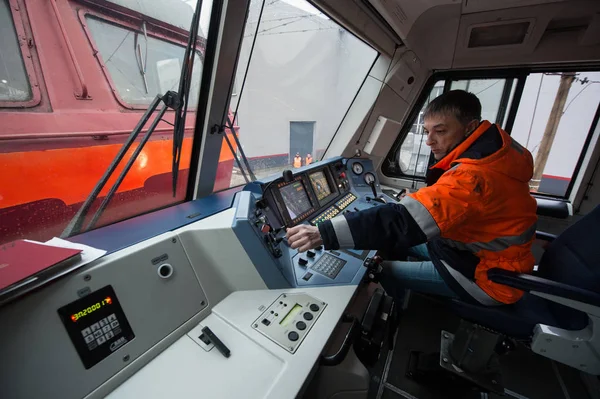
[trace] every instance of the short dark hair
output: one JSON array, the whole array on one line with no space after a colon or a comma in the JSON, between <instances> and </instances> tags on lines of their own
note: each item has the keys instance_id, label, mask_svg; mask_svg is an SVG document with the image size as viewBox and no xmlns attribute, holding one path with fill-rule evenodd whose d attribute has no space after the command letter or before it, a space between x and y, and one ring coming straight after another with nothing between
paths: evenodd
<instances>
[{"instance_id":1,"label":"short dark hair","mask_svg":"<svg viewBox=\"0 0 600 399\"><path fill-rule=\"evenodd\" d=\"M449 114L455 116L458 121L465 125L466 125L473 120L481 121L481 104L476 95L462 90L451 90L439 96L429 103L424 112L424 119L435 114Z\"/></svg>"}]
</instances>

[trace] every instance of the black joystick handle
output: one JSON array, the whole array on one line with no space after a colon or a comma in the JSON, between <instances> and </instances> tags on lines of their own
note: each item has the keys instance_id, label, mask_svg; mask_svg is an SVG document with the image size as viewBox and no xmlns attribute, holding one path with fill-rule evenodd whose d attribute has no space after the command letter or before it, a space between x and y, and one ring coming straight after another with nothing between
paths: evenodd
<instances>
[{"instance_id":1,"label":"black joystick handle","mask_svg":"<svg viewBox=\"0 0 600 399\"><path fill-rule=\"evenodd\" d=\"M293 174L291 170L284 170L283 172L283 176L284 182L291 182L293 179Z\"/></svg>"},{"instance_id":2,"label":"black joystick handle","mask_svg":"<svg viewBox=\"0 0 600 399\"><path fill-rule=\"evenodd\" d=\"M372 191L374 198L376 198L378 197L375 184L375 182L374 180L369 183L369 184L372 190Z\"/></svg>"}]
</instances>

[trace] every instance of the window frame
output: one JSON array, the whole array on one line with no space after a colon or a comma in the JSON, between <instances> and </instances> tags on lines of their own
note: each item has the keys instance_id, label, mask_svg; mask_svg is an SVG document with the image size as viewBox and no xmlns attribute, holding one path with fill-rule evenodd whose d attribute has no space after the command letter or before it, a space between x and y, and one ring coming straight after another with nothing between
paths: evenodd
<instances>
[{"instance_id":1,"label":"window frame","mask_svg":"<svg viewBox=\"0 0 600 399\"><path fill-rule=\"evenodd\" d=\"M28 79L28 83L31 91L31 98L23 101L14 101L0 100L0 108L33 108L41 103L42 96L33 59L34 57L32 50L36 44L30 29L26 29L26 23L30 24L26 13L26 9L19 0L6 0L10 9L20 51L20 57L23 62L26 75ZM30 47L28 43L31 43L31 48Z\"/></svg>"},{"instance_id":2,"label":"window frame","mask_svg":"<svg viewBox=\"0 0 600 399\"><path fill-rule=\"evenodd\" d=\"M78 17L95 57L99 64L103 74L108 83L115 98L122 107L132 110L146 110L152 101L147 104L133 104L124 100L112 78L109 70L96 44L93 36L86 21L86 16L91 16L107 23L129 31L135 31L139 29L139 25L136 25L133 21L137 22L141 25L143 19L135 17L129 15L119 18L111 13L104 13L84 7L78 9ZM151 29L147 29L147 36L184 48L187 43L182 35L182 42L173 37L180 34L172 30L172 35L157 32ZM201 62L204 63L204 56L201 51L199 45L196 50ZM155 28L159 26L147 21L147 26ZM195 111L197 108L190 106L187 111ZM173 112L171 109L166 112ZM199 40L198 45L202 43Z\"/></svg>"},{"instance_id":3,"label":"window frame","mask_svg":"<svg viewBox=\"0 0 600 399\"><path fill-rule=\"evenodd\" d=\"M397 138L385 159L397 158L397 154L412 125L408 123L417 116L435 85L438 81L445 80L443 93L449 91L452 81L470 79L516 79L516 85L514 95L510 99L510 90L504 91L500 106L502 108L502 100L507 100L505 112L506 124L504 129L510 135L514 124L525 85L528 76L535 73L600 72L600 64L587 64L585 65L549 66L539 67L467 70L463 71L442 71L432 74L425 84L403 125ZM530 193L535 197L559 201L568 201L571 197L577 178L581 172L581 168L586 155L590 150L591 139L600 117L600 103L591 124L566 191L563 196L537 192ZM386 178L403 179L422 183L426 183L426 177L405 174L401 172L391 173L388 168L389 162L383 162L381 170Z\"/></svg>"}]
</instances>

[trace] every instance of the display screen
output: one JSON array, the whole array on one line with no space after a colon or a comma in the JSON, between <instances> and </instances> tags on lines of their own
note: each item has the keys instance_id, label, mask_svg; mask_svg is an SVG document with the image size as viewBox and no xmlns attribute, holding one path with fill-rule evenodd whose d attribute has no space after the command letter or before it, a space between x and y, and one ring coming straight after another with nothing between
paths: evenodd
<instances>
[{"instance_id":1,"label":"display screen","mask_svg":"<svg viewBox=\"0 0 600 399\"><path fill-rule=\"evenodd\" d=\"M100 309L105 306L112 305L112 297L108 296L97 303L91 305L86 308L71 315L71 321L76 322L81 318L91 314L95 311Z\"/></svg>"},{"instance_id":2,"label":"display screen","mask_svg":"<svg viewBox=\"0 0 600 399\"><path fill-rule=\"evenodd\" d=\"M310 175L310 180L319 201L321 201L325 198L329 196L332 192L326 177L324 171L318 171Z\"/></svg>"},{"instance_id":3,"label":"display screen","mask_svg":"<svg viewBox=\"0 0 600 399\"><path fill-rule=\"evenodd\" d=\"M287 326L291 321L293 321L297 314L302 310L302 306L299 304L295 304L285 317L281 320L280 325L283 327Z\"/></svg>"},{"instance_id":4,"label":"display screen","mask_svg":"<svg viewBox=\"0 0 600 399\"><path fill-rule=\"evenodd\" d=\"M281 187L279 190L290 217L292 220L302 215L311 209L312 205L309 199L303 183L300 181L296 181L288 185Z\"/></svg>"},{"instance_id":5,"label":"display screen","mask_svg":"<svg viewBox=\"0 0 600 399\"><path fill-rule=\"evenodd\" d=\"M121 307L114 291L111 286L106 286L58 309L58 313L86 369L90 368L134 338L135 336Z\"/></svg>"}]
</instances>

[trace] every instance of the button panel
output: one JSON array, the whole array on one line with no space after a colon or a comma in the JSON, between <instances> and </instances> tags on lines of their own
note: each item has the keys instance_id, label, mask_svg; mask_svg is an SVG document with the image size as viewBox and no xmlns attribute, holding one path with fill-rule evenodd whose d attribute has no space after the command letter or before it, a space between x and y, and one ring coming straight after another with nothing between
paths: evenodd
<instances>
[{"instance_id":1,"label":"button panel","mask_svg":"<svg viewBox=\"0 0 600 399\"><path fill-rule=\"evenodd\" d=\"M328 253L325 253L320 257L318 261L313 264L310 269L332 279L336 278L340 271L346 263L346 261L342 259L336 257Z\"/></svg>"},{"instance_id":2,"label":"button panel","mask_svg":"<svg viewBox=\"0 0 600 399\"><path fill-rule=\"evenodd\" d=\"M110 285L97 290L58 309L57 311L83 363L85 369L89 369L135 337L127 320L114 291Z\"/></svg>"},{"instance_id":3,"label":"button panel","mask_svg":"<svg viewBox=\"0 0 600 399\"><path fill-rule=\"evenodd\" d=\"M352 202L356 200L358 198L352 193L350 192L347 194L335 203L335 206L341 210L342 210L349 206Z\"/></svg>"},{"instance_id":4,"label":"button panel","mask_svg":"<svg viewBox=\"0 0 600 399\"><path fill-rule=\"evenodd\" d=\"M289 352L295 353L311 329L325 309L327 304L311 296L301 293L296 294L281 294L260 316L252 325L252 328L260 332L274 342Z\"/></svg>"},{"instance_id":5,"label":"button panel","mask_svg":"<svg viewBox=\"0 0 600 399\"><path fill-rule=\"evenodd\" d=\"M311 224L313 225L317 225L317 224L327 220L331 219L340 213L340 210L332 206L332 207L329 208L324 212L315 218L311 220Z\"/></svg>"}]
</instances>

